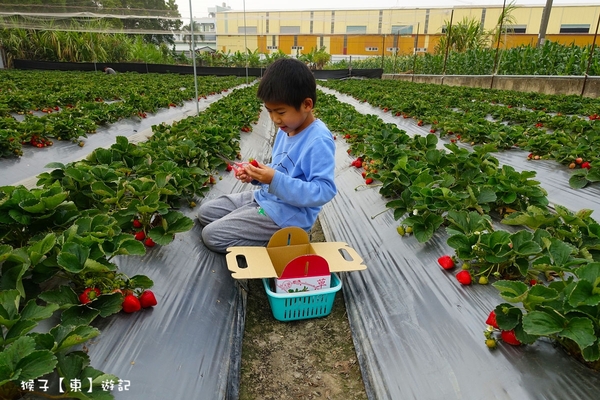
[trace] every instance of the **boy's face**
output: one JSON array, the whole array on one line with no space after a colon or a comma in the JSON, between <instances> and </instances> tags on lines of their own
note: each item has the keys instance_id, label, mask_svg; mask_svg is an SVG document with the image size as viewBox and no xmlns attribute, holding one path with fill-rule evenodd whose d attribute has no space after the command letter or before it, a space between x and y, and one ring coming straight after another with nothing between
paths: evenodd
<instances>
[{"instance_id":1,"label":"boy's face","mask_svg":"<svg viewBox=\"0 0 600 400\"><path fill-rule=\"evenodd\" d=\"M292 136L300 132L313 122L315 119L312 113L313 103L311 98L306 98L298 111L294 107L283 103L265 102L264 104L266 109L269 113L271 120L282 130L288 134L288 136Z\"/></svg>"}]
</instances>

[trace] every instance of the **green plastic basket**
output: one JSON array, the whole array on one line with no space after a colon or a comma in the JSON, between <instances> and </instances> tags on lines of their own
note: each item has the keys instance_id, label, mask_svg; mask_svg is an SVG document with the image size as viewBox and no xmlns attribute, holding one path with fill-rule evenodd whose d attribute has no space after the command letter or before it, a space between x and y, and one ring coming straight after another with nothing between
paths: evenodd
<instances>
[{"instance_id":1,"label":"green plastic basket","mask_svg":"<svg viewBox=\"0 0 600 400\"><path fill-rule=\"evenodd\" d=\"M336 293L341 289L342 285L341 281L337 275L333 273L331 275L331 287L327 289L323 289L314 291L290 293L277 293L272 291L269 285L270 278L263 279L263 284L269 300L273 315L278 321L288 321L323 317L331 313L332 308Z\"/></svg>"}]
</instances>

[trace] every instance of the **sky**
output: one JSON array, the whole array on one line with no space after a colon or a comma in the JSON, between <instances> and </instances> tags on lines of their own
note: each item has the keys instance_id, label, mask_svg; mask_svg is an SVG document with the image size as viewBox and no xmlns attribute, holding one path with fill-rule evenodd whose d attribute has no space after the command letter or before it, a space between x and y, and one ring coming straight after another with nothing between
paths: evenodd
<instances>
[{"instance_id":1,"label":"sky","mask_svg":"<svg viewBox=\"0 0 600 400\"><path fill-rule=\"evenodd\" d=\"M502 6L504 0L367 0L304 0L296 1L252 0L245 0L245 11L260 10L276 10L341 9L390 8L399 7L410 8L417 7L421 8L434 7L470 6L492 5ZM244 11L244 0L191 0L193 17L208 17L208 8L220 5L224 2L235 11ZM585 5L597 5L600 0L553 0L554 5L580 4ZM190 18L190 0L176 0L182 18ZM547 0L516 0L516 5L545 5Z\"/></svg>"}]
</instances>

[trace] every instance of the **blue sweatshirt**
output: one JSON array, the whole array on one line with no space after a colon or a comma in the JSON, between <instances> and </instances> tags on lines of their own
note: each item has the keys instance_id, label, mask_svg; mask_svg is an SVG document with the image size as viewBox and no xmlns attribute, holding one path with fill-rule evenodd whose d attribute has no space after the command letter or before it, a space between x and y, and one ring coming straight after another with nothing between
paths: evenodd
<instances>
[{"instance_id":1,"label":"blue sweatshirt","mask_svg":"<svg viewBox=\"0 0 600 400\"><path fill-rule=\"evenodd\" d=\"M335 144L331 133L322 121L316 119L313 123L297 134L291 137L279 129L275 140L272 153L272 162L268 165L276 171L271 184L258 184L262 187L254 192L254 196L257 202L271 219L280 227L297 226L307 231L311 229L323 205L330 201L335 196L337 191L334 181L335 157Z\"/></svg>"}]
</instances>

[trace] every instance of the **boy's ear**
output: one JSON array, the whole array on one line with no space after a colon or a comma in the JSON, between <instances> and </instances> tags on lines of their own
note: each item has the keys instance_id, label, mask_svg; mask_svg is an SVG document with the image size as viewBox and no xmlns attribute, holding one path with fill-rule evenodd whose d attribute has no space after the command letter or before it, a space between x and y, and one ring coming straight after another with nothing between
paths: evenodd
<instances>
[{"instance_id":1,"label":"boy's ear","mask_svg":"<svg viewBox=\"0 0 600 400\"><path fill-rule=\"evenodd\" d=\"M307 98L303 101L302 105L305 110L308 111L312 110L314 106L313 101L311 98Z\"/></svg>"}]
</instances>

